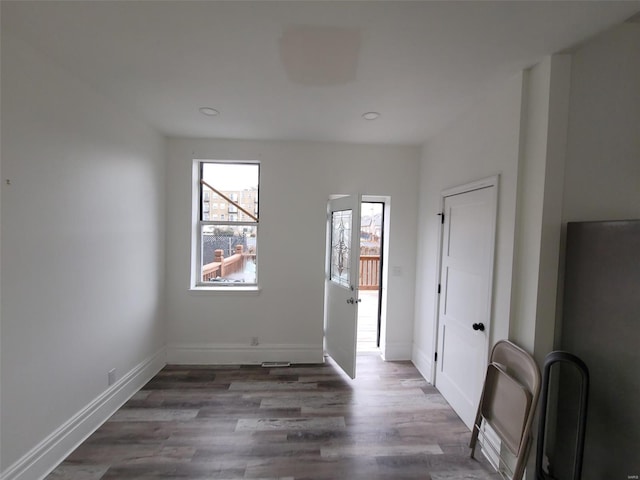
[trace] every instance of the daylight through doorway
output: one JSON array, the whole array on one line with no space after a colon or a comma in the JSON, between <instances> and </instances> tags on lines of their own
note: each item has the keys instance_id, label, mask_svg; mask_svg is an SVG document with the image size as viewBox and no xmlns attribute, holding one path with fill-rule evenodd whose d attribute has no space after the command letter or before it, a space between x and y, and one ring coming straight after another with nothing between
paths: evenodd
<instances>
[{"instance_id":1,"label":"daylight through doorway","mask_svg":"<svg viewBox=\"0 0 640 480\"><path fill-rule=\"evenodd\" d=\"M360 302L358 310L357 335L357 352L379 351L380 311L380 301L382 262L384 213L384 202L362 202L361 207L360 263L359 282L359 294Z\"/></svg>"}]
</instances>

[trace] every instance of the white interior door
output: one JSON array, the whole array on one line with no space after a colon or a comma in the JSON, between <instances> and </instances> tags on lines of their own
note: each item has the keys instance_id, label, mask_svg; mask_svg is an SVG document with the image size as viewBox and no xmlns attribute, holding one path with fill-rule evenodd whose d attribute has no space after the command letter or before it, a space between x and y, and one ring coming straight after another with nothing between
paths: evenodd
<instances>
[{"instance_id":1,"label":"white interior door","mask_svg":"<svg viewBox=\"0 0 640 480\"><path fill-rule=\"evenodd\" d=\"M360 244L360 212L361 196L356 195L341 197L328 202L328 223L325 288L325 339L327 352L333 359L351 378L355 378L356 370L356 336L357 328Z\"/></svg>"},{"instance_id":2,"label":"white interior door","mask_svg":"<svg viewBox=\"0 0 640 480\"><path fill-rule=\"evenodd\" d=\"M491 309L493 262L494 252L496 205L496 185L444 196L444 225L442 241L438 335L436 386L468 427L472 428L482 388L488 358Z\"/></svg>"}]
</instances>

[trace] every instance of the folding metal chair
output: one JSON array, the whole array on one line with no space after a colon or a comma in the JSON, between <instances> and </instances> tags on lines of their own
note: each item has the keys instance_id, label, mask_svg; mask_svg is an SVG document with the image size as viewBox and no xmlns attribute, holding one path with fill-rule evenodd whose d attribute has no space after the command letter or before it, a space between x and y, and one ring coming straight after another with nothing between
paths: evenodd
<instances>
[{"instance_id":1,"label":"folding metal chair","mask_svg":"<svg viewBox=\"0 0 640 480\"><path fill-rule=\"evenodd\" d=\"M505 478L520 480L523 475L531 444L531 428L540 391L541 378L539 369L534 359L520 347L506 340L496 342L492 350L470 443L472 459L480 436L483 448L488 447L497 459L494 467ZM497 446L485 431L487 425L495 432L500 442ZM515 457L510 461L505 458L503 447Z\"/></svg>"}]
</instances>

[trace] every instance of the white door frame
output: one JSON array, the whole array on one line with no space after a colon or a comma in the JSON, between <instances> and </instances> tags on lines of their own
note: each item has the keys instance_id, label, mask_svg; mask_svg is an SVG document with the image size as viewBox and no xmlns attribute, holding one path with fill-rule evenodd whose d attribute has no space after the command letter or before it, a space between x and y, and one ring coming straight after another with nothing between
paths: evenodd
<instances>
[{"instance_id":1,"label":"white door frame","mask_svg":"<svg viewBox=\"0 0 640 480\"><path fill-rule=\"evenodd\" d=\"M494 202L495 214L491 231L493 237L491 241L494 247L491 251L489 279L491 287L490 296L488 304L489 312L488 318L493 319L493 285L495 254L495 248L497 224L498 206L499 175L488 177L476 181L446 189L441 192L440 209L440 216L444 211L445 199L450 196L465 193L484 188L490 187L494 187ZM439 343L440 307L440 296L436 288L434 307L434 317L436 320L433 327L432 344L432 351L437 352ZM439 285L441 277L443 245L443 230L442 225L438 230L438 239L437 243L438 247L435 286ZM487 347L486 358L488 362L491 343L491 336L492 320L487 327L488 349ZM437 362L433 360L431 372L434 386L437 380Z\"/></svg>"},{"instance_id":2,"label":"white door frame","mask_svg":"<svg viewBox=\"0 0 640 480\"><path fill-rule=\"evenodd\" d=\"M387 195L379 195L361 194L361 203L368 202L380 202L384 204L384 220L383 229L385 236L385 241L383 242L382 259L381 286L380 307L380 343L379 348L381 357L384 359L388 357L386 351L388 323L387 318L389 271L389 257L391 209L391 196ZM323 350L326 354L326 314L327 306L325 294L323 313ZM335 199L346 195L338 194L329 195L329 199ZM329 233L327 228L327 236L326 243L329 243ZM327 268L325 258L325 271Z\"/></svg>"},{"instance_id":3,"label":"white door frame","mask_svg":"<svg viewBox=\"0 0 640 480\"><path fill-rule=\"evenodd\" d=\"M389 250L389 229L391 202L391 196L373 195L366 195L362 194L362 202L378 202L383 203L383 218L384 222L382 226L384 238L381 254L382 268L380 281L381 281L380 287L381 291L379 299L380 317L379 335L380 337L379 348L381 356L385 358L386 347L387 313L388 262Z\"/></svg>"}]
</instances>

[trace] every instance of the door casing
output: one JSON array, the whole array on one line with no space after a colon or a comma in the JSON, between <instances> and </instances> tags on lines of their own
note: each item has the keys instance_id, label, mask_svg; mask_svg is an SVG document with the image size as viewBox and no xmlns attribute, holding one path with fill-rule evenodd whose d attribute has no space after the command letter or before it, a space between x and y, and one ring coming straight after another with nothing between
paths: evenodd
<instances>
[{"instance_id":1,"label":"door casing","mask_svg":"<svg viewBox=\"0 0 640 480\"><path fill-rule=\"evenodd\" d=\"M381 333L382 327L382 304L383 292L386 296L386 278L383 274L386 261L385 253L386 235L386 223L387 207L384 199L370 200L371 197L367 197L363 196L361 206L367 204L378 204L382 206L382 220L380 240L380 261L378 275L378 290L377 309L376 326L377 330L376 345L379 350L380 348ZM361 217L362 215L362 207L361 209ZM359 315L362 313L360 310Z\"/></svg>"},{"instance_id":2,"label":"door casing","mask_svg":"<svg viewBox=\"0 0 640 480\"><path fill-rule=\"evenodd\" d=\"M380 352L383 358L385 357L385 352L387 321L387 299L388 267L389 243L386 239L388 235L389 229L391 202L391 197L382 195L353 195L359 197L359 207L364 203L383 203L383 234L385 238L382 245L381 258L380 288L379 303L379 344ZM326 257L325 276L324 323L325 332L324 339L324 348L327 352L327 332L328 298L326 282L329 271L328 259ZM327 240L326 238L327 250L330 243L330 235L329 228L327 228ZM331 195L329 201L342 197L347 195ZM331 220L327 218L327 225ZM358 216L358 225L361 219Z\"/></svg>"}]
</instances>

